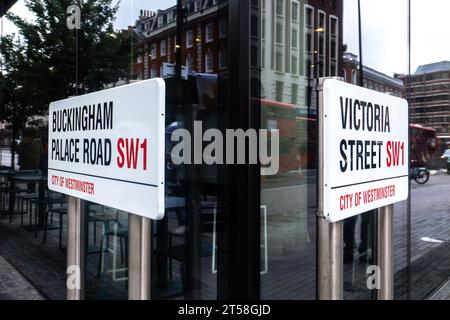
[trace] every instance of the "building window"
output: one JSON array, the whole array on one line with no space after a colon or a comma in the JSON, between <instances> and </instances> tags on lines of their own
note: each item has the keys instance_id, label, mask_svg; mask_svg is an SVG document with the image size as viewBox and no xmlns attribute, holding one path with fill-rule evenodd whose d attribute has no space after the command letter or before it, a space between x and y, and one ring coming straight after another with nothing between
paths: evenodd
<instances>
[{"instance_id":1,"label":"building window","mask_svg":"<svg viewBox=\"0 0 450 320\"><path fill-rule=\"evenodd\" d=\"M164 19L163 15L160 15L158 18L157 22L158 28L162 27L163 25L163 17Z\"/></svg>"},{"instance_id":2,"label":"building window","mask_svg":"<svg viewBox=\"0 0 450 320\"><path fill-rule=\"evenodd\" d=\"M292 29L291 38L292 36L292 47L296 49L297 47L298 49L298 31L296 29Z\"/></svg>"},{"instance_id":3,"label":"building window","mask_svg":"<svg viewBox=\"0 0 450 320\"><path fill-rule=\"evenodd\" d=\"M330 19L330 34L333 36L337 36L338 34L338 18L334 16L331 16Z\"/></svg>"},{"instance_id":4,"label":"building window","mask_svg":"<svg viewBox=\"0 0 450 320\"><path fill-rule=\"evenodd\" d=\"M158 76L157 75L156 65L152 65L151 69L150 70L150 78L154 78Z\"/></svg>"},{"instance_id":5,"label":"building window","mask_svg":"<svg viewBox=\"0 0 450 320\"><path fill-rule=\"evenodd\" d=\"M281 102L283 101L283 95L284 83L280 81L276 81L276 101Z\"/></svg>"},{"instance_id":6,"label":"building window","mask_svg":"<svg viewBox=\"0 0 450 320\"><path fill-rule=\"evenodd\" d=\"M143 62L143 60L142 55L138 55L137 57L137 61L135 61L139 64Z\"/></svg>"},{"instance_id":7,"label":"building window","mask_svg":"<svg viewBox=\"0 0 450 320\"><path fill-rule=\"evenodd\" d=\"M319 11L318 14L318 28L322 29L323 30L319 32L319 43L318 54L321 56L325 56L326 45L325 40L326 42L326 24L325 19L326 15L324 11Z\"/></svg>"},{"instance_id":8,"label":"building window","mask_svg":"<svg viewBox=\"0 0 450 320\"><path fill-rule=\"evenodd\" d=\"M192 48L193 46L193 32L194 31L190 30L186 32L186 47L188 48Z\"/></svg>"},{"instance_id":9,"label":"building window","mask_svg":"<svg viewBox=\"0 0 450 320\"><path fill-rule=\"evenodd\" d=\"M283 42L283 25L281 23L277 23L276 26L276 41L278 44L282 44Z\"/></svg>"},{"instance_id":10,"label":"building window","mask_svg":"<svg viewBox=\"0 0 450 320\"><path fill-rule=\"evenodd\" d=\"M162 40L160 43L160 56L162 57L166 56L167 45L167 41L166 40Z\"/></svg>"},{"instance_id":11,"label":"building window","mask_svg":"<svg viewBox=\"0 0 450 320\"><path fill-rule=\"evenodd\" d=\"M292 2L291 13L293 22L294 21L298 21L298 18L299 6L297 2Z\"/></svg>"},{"instance_id":12,"label":"building window","mask_svg":"<svg viewBox=\"0 0 450 320\"><path fill-rule=\"evenodd\" d=\"M313 38L311 33L307 33L306 38L306 50L308 53L312 53L313 49L314 45L313 47Z\"/></svg>"},{"instance_id":13,"label":"building window","mask_svg":"<svg viewBox=\"0 0 450 320\"><path fill-rule=\"evenodd\" d=\"M219 38L223 38L227 37L227 20L225 19L221 19L219 23Z\"/></svg>"},{"instance_id":14,"label":"building window","mask_svg":"<svg viewBox=\"0 0 450 320\"><path fill-rule=\"evenodd\" d=\"M206 55L205 58L205 71L208 72L213 72L213 56L212 51L209 50Z\"/></svg>"},{"instance_id":15,"label":"building window","mask_svg":"<svg viewBox=\"0 0 450 320\"><path fill-rule=\"evenodd\" d=\"M284 9L283 4L284 6L284 0L276 0L276 14L282 16L284 13Z\"/></svg>"},{"instance_id":16,"label":"building window","mask_svg":"<svg viewBox=\"0 0 450 320\"><path fill-rule=\"evenodd\" d=\"M276 71L281 72L283 72L283 54L281 52L277 51L276 54Z\"/></svg>"},{"instance_id":17,"label":"building window","mask_svg":"<svg viewBox=\"0 0 450 320\"><path fill-rule=\"evenodd\" d=\"M266 50L265 46L262 46L261 51L261 66L264 70L266 62L266 58L265 53L266 55Z\"/></svg>"},{"instance_id":18,"label":"building window","mask_svg":"<svg viewBox=\"0 0 450 320\"><path fill-rule=\"evenodd\" d=\"M172 23L173 21L173 11L171 11L167 13L167 23Z\"/></svg>"},{"instance_id":19,"label":"building window","mask_svg":"<svg viewBox=\"0 0 450 320\"><path fill-rule=\"evenodd\" d=\"M298 85L296 84L292 84L291 91L291 102L292 104L297 105L298 103Z\"/></svg>"},{"instance_id":20,"label":"building window","mask_svg":"<svg viewBox=\"0 0 450 320\"><path fill-rule=\"evenodd\" d=\"M262 18L262 23L261 30L262 28L261 33L261 38L263 41L266 37L266 20L263 16Z\"/></svg>"},{"instance_id":21,"label":"building window","mask_svg":"<svg viewBox=\"0 0 450 320\"><path fill-rule=\"evenodd\" d=\"M337 52L337 46L336 41L335 39L331 39L330 46L330 56L331 60L336 60L337 58L338 53Z\"/></svg>"},{"instance_id":22,"label":"building window","mask_svg":"<svg viewBox=\"0 0 450 320\"><path fill-rule=\"evenodd\" d=\"M293 75L297 75L298 73L298 60L296 56L292 56L291 63L291 72Z\"/></svg>"},{"instance_id":23,"label":"building window","mask_svg":"<svg viewBox=\"0 0 450 320\"><path fill-rule=\"evenodd\" d=\"M357 84L357 75L356 70L352 70L352 76L351 83L353 84Z\"/></svg>"},{"instance_id":24,"label":"building window","mask_svg":"<svg viewBox=\"0 0 450 320\"><path fill-rule=\"evenodd\" d=\"M225 48L221 48L220 50L219 48L219 70L223 70L227 68L227 50Z\"/></svg>"},{"instance_id":25,"label":"building window","mask_svg":"<svg viewBox=\"0 0 450 320\"><path fill-rule=\"evenodd\" d=\"M338 31L339 27L338 26L338 18L334 16L330 16L330 20L329 22L330 26L329 59L329 64L333 66L334 66L334 70L337 70L335 72L331 72L331 75L337 75L338 63L338 58L339 52L338 45L339 41Z\"/></svg>"},{"instance_id":26,"label":"building window","mask_svg":"<svg viewBox=\"0 0 450 320\"><path fill-rule=\"evenodd\" d=\"M314 10L312 7L306 6L305 5L305 9L304 13L305 17L304 21L305 37L305 49L308 54L312 54L313 51L315 46L314 43L313 31L314 25Z\"/></svg>"},{"instance_id":27,"label":"building window","mask_svg":"<svg viewBox=\"0 0 450 320\"><path fill-rule=\"evenodd\" d=\"M213 24L211 23L207 25L206 24L205 32L206 38L206 42L212 42L214 39L214 33Z\"/></svg>"},{"instance_id":28,"label":"building window","mask_svg":"<svg viewBox=\"0 0 450 320\"><path fill-rule=\"evenodd\" d=\"M257 16L256 15L252 15L251 18L251 36L256 38L257 37L258 37L259 30L258 29L259 25L258 21L259 21Z\"/></svg>"},{"instance_id":29,"label":"building window","mask_svg":"<svg viewBox=\"0 0 450 320\"><path fill-rule=\"evenodd\" d=\"M306 7L305 10L305 23L307 27L312 28L313 28L314 22L314 9L310 7Z\"/></svg>"},{"instance_id":30,"label":"building window","mask_svg":"<svg viewBox=\"0 0 450 320\"><path fill-rule=\"evenodd\" d=\"M332 75L337 76L337 72L336 63L334 62L333 61L330 65L330 75Z\"/></svg>"},{"instance_id":31,"label":"building window","mask_svg":"<svg viewBox=\"0 0 450 320\"><path fill-rule=\"evenodd\" d=\"M153 60L157 58L157 45L155 44L151 44L150 49L151 47L150 52L150 56L151 60Z\"/></svg>"},{"instance_id":32,"label":"building window","mask_svg":"<svg viewBox=\"0 0 450 320\"><path fill-rule=\"evenodd\" d=\"M201 0L196 0L194 4L194 12L196 12L201 10Z\"/></svg>"},{"instance_id":33,"label":"building window","mask_svg":"<svg viewBox=\"0 0 450 320\"><path fill-rule=\"evenodd\" d=\"M188 53L187 56L186 61L186 65L189 70L192 70L194 66L193 63L193 59L192 54Z\"/></svg>"}]
</instances>

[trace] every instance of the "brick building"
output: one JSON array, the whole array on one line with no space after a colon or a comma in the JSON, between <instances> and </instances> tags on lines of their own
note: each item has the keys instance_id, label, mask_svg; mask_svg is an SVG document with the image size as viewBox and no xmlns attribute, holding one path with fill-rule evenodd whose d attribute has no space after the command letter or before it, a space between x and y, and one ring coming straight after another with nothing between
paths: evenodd
<instances>
[{"instance_id":1,"label":"brick building","mask_svg":"<svg viewBox=\"0 0 450 320\"><path fill-rule=\"evenodd\" d=\"M337 76L342 74L343 2L340 0L329 1L317 0L307 1L303 0L262 0L252 2L257 17L252 22L252 33L261 32L257 61L261 71L261 97L294 104L301 108L312 110L306 106L315 106L315 96L312 92L317 78L323 76ZM227 69L227 18L221 18L221 0L188 0L186 18L183 26L182 49L182 63L190 71L201 73L217 73ZM144 79L162 76L163 63L176 64L176 6L154 12L142 11L134 29L138 40L133 67L133 71L135 79Z\"/></svg>"},{"instance_id":2,"label":"brick building","mask_svg":"<svg viewBox=\"0 0 450 320\"><path fill-rule=\"evenodd\" d=\"M450 60L419 66L415 73L411 75L411 99L410 106L411 122L431 127L437 130L438 136L445 138L450 138ZM398 77L405 82L405 87L409 87L409 80L407 76L399 75Z\"/></svg>"},{"instance_id":3,"label":"brick building","mask_svg":"<svg viewBox=\"0 0 450 320\"><path fill-rule=\"evenodd\" d=\"M177 7L173 6L156 12L142 11L134 29L138 39L136 50L135 62L133 66L133 72L136 79L144 79L162 76L162 68L164 63L176 64L176 46L180 45L182 49L182 65L187 67L191 71L206 73L216 73L226 68L227 62L226 40L227 36L227 19L218 17L221 4L220 0L189 0L187 3L183 28L182 44L176 44Z\"/></svg>"},{"instance_id":4,"label":"brick building","mask_svg":"<svg viewBox=\"0 0 450 320\"><path fill-rule=\"evenodd\" d=\"M262 0L262 32L262 48L261 52L262 58L261 64L262 68L262 97L265 98L296 105L300 108L311 111L316 106L314 90L316 78L327 76L337 76L341 74L342 62L342 48L343 30L342 26L343 14L343 2L339 0L331 1L314 0L308 1Z\"/></svg>"}]
</instances>

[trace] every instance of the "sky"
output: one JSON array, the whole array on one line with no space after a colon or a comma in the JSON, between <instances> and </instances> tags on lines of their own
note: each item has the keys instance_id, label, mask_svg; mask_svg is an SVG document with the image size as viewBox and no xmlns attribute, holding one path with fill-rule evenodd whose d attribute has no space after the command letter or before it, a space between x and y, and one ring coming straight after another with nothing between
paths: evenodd
<instances>
[{"instance_id":1,"label":"sky","mask_svg":"<svg viewBox=\"0 0 450 320\"><path fill-rule=\"evenodd\" d=\"M368 66L391 76L395 73L407 73L408 69L407 40L407 0L361 0L363 41L363 63ZM450 20L447 15L450 10L450 0L412 0L412 73L416 70L419 65L446 60L450 60ZM176 0L122 0L115 24L116 28L125 28L129 25L133 25L139 14L140 9L155 10L172 6L176 4ZM357 0L344 0L344 41L348 46L348 51L359 55L357 8ZM29 16L24 5L24 0L19 0L11 11L25 17ZM12 24L4 20L4 33L9 33L17 31Z\"/></svg>"}]
</instances>

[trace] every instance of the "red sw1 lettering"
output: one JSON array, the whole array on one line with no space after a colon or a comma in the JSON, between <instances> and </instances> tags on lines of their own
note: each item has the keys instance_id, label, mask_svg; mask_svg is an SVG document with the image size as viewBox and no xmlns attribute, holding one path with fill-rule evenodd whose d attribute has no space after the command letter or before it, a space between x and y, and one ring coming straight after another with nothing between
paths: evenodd
<instances>
[{"instance_id":1,"label":"red sw1 lettering","mask_svg":"<svg viewBox=\"0 0 450 320\"><path fill-rule=\"evenodd\" d=\"M405 144L404 142L394 141L388 141L386 148L388 157L387 155L386 161L387 167L393 167L404 166L405 164Z\"/></svg>"},{"instance_id":2,"label":"red sw1 lettering","mask_svg":"<svg viewBox=\"0 0 450 320\"><path fill-rule=\"evenodd\" d=\"M138 169L139 159L140 154L142 151L142 167L144 171L147 170L147 139L144 139L141 144L139 138L135 139L131 138L119 138L117 144L118 155L117 160L117 164L119 168L124 168L125 166L129 169L133 169L134 170Z\"/></svg>"}]
</instances>

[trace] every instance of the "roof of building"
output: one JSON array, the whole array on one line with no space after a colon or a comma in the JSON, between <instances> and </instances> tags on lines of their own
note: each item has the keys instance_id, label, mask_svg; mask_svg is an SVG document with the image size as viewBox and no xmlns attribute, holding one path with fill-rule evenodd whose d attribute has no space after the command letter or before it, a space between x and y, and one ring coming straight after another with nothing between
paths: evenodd
<instances>
[{"instance_id":1,"label":"roof of building","mask_svg":"<svg viewBox=\"0 0 450 320\"><path fill-rule=\"evenodd\" d=\"M366 76L370 76L372 78L385 82L389 83L394 86L396 86L399 88L403 88L404 84L402 80L389 76L376 70L366 66L363 66L363 70Z\"/></svg>"},{"instance_id":2,"label":"roof of building","mask_svg":"<svg viewBox=\"0 0 450 320\"><path fill-rule=\"evenodd\" d=\"M160 9L155 12L145 10L141 10L141 15L137 21L136 20L135 30L143 36L148 37L159 31L163 31L176 25L177 13L177 5L164 9ZM187 0L186 3L187 19L188 21L198 15L202 15L204 11L217 6L221 1L213 0Z\"/></svg>"},{"instance_id":3,"label":"roof of building","mask_svg":"<svg viewBox=\"0 0 450 320\"><path fill-rule=\"evenodd\" d=\"M383 73L371 68L367 66L363 66L363 70L366 78L372 79L373 80L377 80L386 83L388 83L399 88L403 88L403 81L394 77L389 76ZM357 55L350 52L345 52L344 55L344 62L350 62L359 70L358 60L358 56Z\"/></svg>"},{"instance_id":4,"label":"roof of building","mask_svg":"<svg viewBox=\"0 0 450 320\"><path fill-rule=\"evenodd\" d=\"M450 69L450 61L442 61L440 62L432 63L419 66L415 73L415 75L421 74L432 73L443 71L449 71Z\"/></svg>"}]
</instances>

